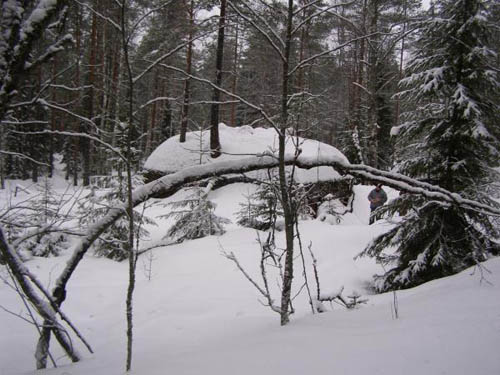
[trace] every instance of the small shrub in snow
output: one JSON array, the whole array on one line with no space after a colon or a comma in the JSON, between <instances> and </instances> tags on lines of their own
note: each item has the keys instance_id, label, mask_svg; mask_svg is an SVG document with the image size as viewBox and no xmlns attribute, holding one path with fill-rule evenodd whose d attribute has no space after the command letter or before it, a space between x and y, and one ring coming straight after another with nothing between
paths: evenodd
<instances>
[{"instance_id":1,"label":"small shrub in snow","mask_svg":"<svg viewBox=\"0 0 500 375\"><path fill-rule=\"evenodd\" d=\"M68 238L66 234L53 232L51 233L44 233L30 238L23 243L18 250L22 257L28 255L43 257L58 256L64 249L68 248L69 244Z\"/></svg>"},{"instance_id":2,"label":"small shrub in snow","mask_svg":"<svg viewBox=\"0 0 500 375\"><path fill-rule=\"evenodd\" d=\"M237 214L238 218L237 223L242 226L264 231L270 229L276 222L279 217L283 219L283 212L278 200L277 195L276 186L267 183L259 186L256 192L247 197L247 202L239 204L241 208Z\"/></svg>"},{"instance_id":3,"label":"small shrub in snow","mask_svg":"<svg viewBox=\"0 0 500 375\"><path fill-rule=\"evenodd\" d=\"M92 187L88 196L80 202L80 224L87 225L94 223L107 214L109 210L125 200L125 193L124 182L119 179L111 179L109 182L110 189L100 190ZM99 238L94 245L94 254L98 256L103 257L118 261L122 261L128 257L127 246L128 242L129 226L128 217L125 215L119 219L104 233ZM144 224L154 225L157 224L153 220L137 210L134 210L134 218L135 238L143 238L148 236L149 232L144 228ZM143 183L140 178L135 177L132 184L136 187Z\"/></svg>"},{"instance_id":4,"label":"small shrub in snow","mask_svg":"<svg viewBox=\"0 0 500 375\"><path fill-rule=\"evenodd\" d=\"M26 200L12 206L8 205L4 212L0 212L1 222L4 227L6 236L8 240L11 244L15 244L15 249L22 259L28 259L32 256L38 256L42 257L57 256L68 247L68 236L64 233L68 228L68 223L71 218L69 212L64 212L63 207L67 202L64 195L59 196L52 188L50 181L46 179L42 184L36 186L37 193L28 197Z\"/></svg>"},{"instance_id":5,"label":"small shrub in snow","mask_svg":"<svg viewBox=\"0 0 500 375\"><path fill-rule=\"evenodd\" d=\"M208 199L206 194L200 189L196 188L194 193L185 199L180 201L174 202L167 204L174 211L160 217L169 218L174 218L175 222L168 230L165 238L173 239L179 242L186 240L201 238L211 235L219 235L225 233L224 225L230 223L228 219L217 216L214 212L216 205Z\"/></svg>"},{"instance_id":6,"label":"small shrub in snow","mask_svg":"<svg viewBox=\"0 0 500 375\"><path fill-rule=\"evenodd\" d=\"M284 225L283 219L284 217L283 210L279 198L279 183L277 175L270 173L268 180L260 184L256 192L249 196L246 203L240 203L240 209L237 213L238 218L237 223L242 226L264 231L272 228L281 230ZM291 198L295 201L296 213L302 219L310 218L311 214L309 208L306 203L306 195L302 184L292 183L291 190Z\"/></svg>"}]
</instances>

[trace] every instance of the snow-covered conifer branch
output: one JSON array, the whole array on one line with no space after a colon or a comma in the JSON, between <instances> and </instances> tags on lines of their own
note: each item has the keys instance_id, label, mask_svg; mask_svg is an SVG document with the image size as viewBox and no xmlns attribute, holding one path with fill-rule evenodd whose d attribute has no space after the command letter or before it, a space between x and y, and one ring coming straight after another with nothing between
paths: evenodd
<instances>
[{"instance_id":1,"label":"snow-covered conifer branch","mask_svg":"<svg viewBox=\"0 0 500 375\"><path fill-rule=\"evenodd\" d=\"M27 72L32 71L37 67L51 59L54 55L64 50L65 46L73 42L73 38L71 34L67 34L61 38L49 47L46 50L44 54L38 57L35 61L31 62L25 62L25 68Z\"/></svg>"},{"instance_id":2,"label":"snow-covered conifer branch","mask_svg":"<svg viewBox=\"0 0 500 375\"><path fill-rule=\"evenodd\" d=\"M16 248L24 242L33 237L42 236L40 235L51 233L60 233L69 235L74 236L82 236L85 234L82 232L78 232L64 229L58 227L51 223L43 227L35 229L24 234L12 242L12 247Z\"/></svg>"},{"instance_id":3,"label":"snow-covered conifer branch","mask_svg":"<svg viewBox=\"0 0 500 375\"><path fill-rule=\"evenodd\" d=\"M22 23L23 11L24 9L22 1L16 1L2 2L2 10L3 16L1 22L2 33L7 33L2 39L0 45L0 54L2 57L0 63L0 119L3 119L11 100L20 80L25 73L26 68L25 62L29 60L34 44L40 37L44 28L49 24L50 20L60 12L67 5L67 0L43 0L38 2L36 6L27 17L26 21Z\"/></svg>"}]
</instances>

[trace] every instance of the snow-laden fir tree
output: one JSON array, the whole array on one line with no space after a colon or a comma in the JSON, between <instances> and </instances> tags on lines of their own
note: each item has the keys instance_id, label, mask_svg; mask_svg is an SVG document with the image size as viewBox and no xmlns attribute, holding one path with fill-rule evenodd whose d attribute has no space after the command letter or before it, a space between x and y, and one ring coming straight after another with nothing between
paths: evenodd
<instances>
[{"instance_id":1,"label":"snow-laden fir tree","mask_svg":"<svg viewBox=\"0 0 500 375\"><path fill-rule=\"evenodd\" d=\"M276 225L284 218L283 208L280 201L279 184L279 179L277 171L273 170L268 173L267 178L260 183L257 189L254 193L247 197L247 202L240 204L240 209L236 214L238 218L237 222L239 225L265 231L271 228L275 229ZM287 173L287 178L292 180L290 186L290 196L294 203L295 210L294 215L303 219L309 218L313 216L310 208L307 203L307 194L305 186L293 180L291 174Z\"/></svg>"},{"instance_id":2,"label":"snow-laden fir tree","mask_svg":"<svg viewBox=\"0 0 500 375\"><path fill-rule=\"evenodd\" d=\"M56 193L47 177L42 184L35 185L31 193L27 190L28 195L27 199L11 206L9 202L4 209L0 210L0 223L9 242L15 245L16 251L23 260L29 259L33 256L44 257L57 256L70 245L67 233L71 231L71 220L73 219L70 206L68 202L72 196L66 192L62 194Z\"/></svg>"},{"instance_id":3,"label":"snow-laden fir tree","mask_svg":"<svg viewBox=\"0 0 500 375\"><path fill-rule=\"evenodd\" d=\"M438 2L435 9L431 9L431 18L423 22L420 36L407 69L407 76L402 81L402 98L415 107L406 113L405 122L393 131L400 143L400 161L397 166L398 172L435 184L466 197L491 205L497 204L486 194L486 187L498 177L492 167L498 165L500 145L493 128L499 125L498 104L491 100L498 91L497 74L494 69L494 54L488 46L487 6L481 0L447 0ZM432 279L455 273L499 253L499 230L488 216L478 211L466 210L409 194L404 194L384 209L390 213L407 212L403 220L388 232L375 239L361 254L378 257L388 268L386 273L376 279L376 288L381 291L414 286ZM391 255L384 254L383 250L392 247L397 250Z\"/></svg>"},{"instance_id":4,"label":"snow-laden fir tree","mask_svg":"<svg viewBox=\"0 0 500 375\"><path fill-rule=\"evenodd\" d=\"M98 189L92 185L90 192L85 198L79 201L79 209L80 213L79 222L80 225L90 225L96 222L108 213L111 208L115 207L121 202L125 201L125 185L124 181L116 176L112 176L106 179L106 189ZM128 216L125 215L115 221L111 227L99 237L94 246L96 256L103 257L118 261L124 260L128 258L127 245L129 230ZM145 225L156 225L155 221L145 215L143 211L138 210L134 210L134 216L135 239L142 239L149 236L149 232L145 229ZM132 182L135 187L144 184L141 178L135 177Z\"/></svg>"},{"instance_id":5,"label":"snow-laden fir tree","mask_svg":"<svg viewBox=\"0 0 500 375\"><path fill-rule=\"evenodd\" d=\"M225 233L224 225L230 223L230 220L217 216L214 212L216 205L208 199L206 192L199 188L195 188L195 192L182 200L166 204L174 210L167 214L160 216L166 218L172 218L176 221L169 229L164 238L181 242L185 240L195 239L205 237L211 235L219 235Z\"/></svg>"},{"instance_id":6,"label":"snow-laden fir tree","mask_svg":"<svg viewBox=\"0 0 500 375\"><path fill-rule=\"evenodd\" d=\"M254 193L247 197L247 202L243 203L240 203L240 209L237 213L238 218L237 223L242 226L264 231L269 229L275 225L278 218L283 218L283 211L278 199L278 186L272 183L262 183Z\"/></svg>"}]
</instances>

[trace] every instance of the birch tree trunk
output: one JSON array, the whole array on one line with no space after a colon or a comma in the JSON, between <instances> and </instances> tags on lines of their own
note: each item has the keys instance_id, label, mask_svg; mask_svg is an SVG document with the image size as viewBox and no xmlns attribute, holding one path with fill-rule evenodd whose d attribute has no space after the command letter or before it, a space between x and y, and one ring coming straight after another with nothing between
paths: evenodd
<instances>
[{"instance_id":1,"label":"birch tree trunk","mask_svg":"<svg viewBox=\"0 0 500 375\"><path fill-rule=\"evenodd\" d=\"M127 372L131 370L132 357L133 351L133 295L135 287L136 253L134 250L134 205L132 195L132 157L132 145L134 130L134 81L129 53L129 43L130 37L127 25L127 1L123 0L121 7L121 22L122 46L128 91L128 106L127 110L128 122L128 131L126 135L126 148L125 152L126 160L126 176L127 186L126 211L128 218L128 242L125 246L128 252L129 268L129 281L127 290L126 303L127 335L127 347L126 370Z\"/></svg>"},{"instance_id":2,"label":"birch tree trunk","mask_svg":"<svg viewBox=\"0 0 500 375\"><path fill-rule=\"evenodd\" d=\"M284 276L282 288L280 322L282 326L287 324L290 320L289 316L291 307L291 292L293 277L294 236L295 215L294 215L286 173L285 158L285 145L288 122L288 107L289 85L289 63L292 39L293 11L293 0L288 0L288 6L287 23L284 55L282 69L282 84L281 111L279 139L279 179L281 199L282 203L285 223L285 232L286 244L285 257Z\"/></svg>"}]
</instances>

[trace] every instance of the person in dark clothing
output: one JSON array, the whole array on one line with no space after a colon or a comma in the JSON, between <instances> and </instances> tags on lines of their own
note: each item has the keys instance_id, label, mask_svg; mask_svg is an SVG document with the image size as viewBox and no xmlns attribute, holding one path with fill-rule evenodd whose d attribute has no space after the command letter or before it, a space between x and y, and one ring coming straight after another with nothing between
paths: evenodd
<instances>
[{"instance_id":1,"label":"person in dark clothing","mask_svg":"<svg viewBox=\"0 0 500 375\"><path fill-rule=\"evenodd\" d=\"M380 183L376 185L376 188L371 191L368 196L368 200L370 201L370 207L371 211L370 215L370 219L369 223L370 225L375 222L377 218L374 212L377 208L381 207L387 200L387 196L385 192L382 188L382 183L381 185Z\"/></svg>"}]
</instances>

